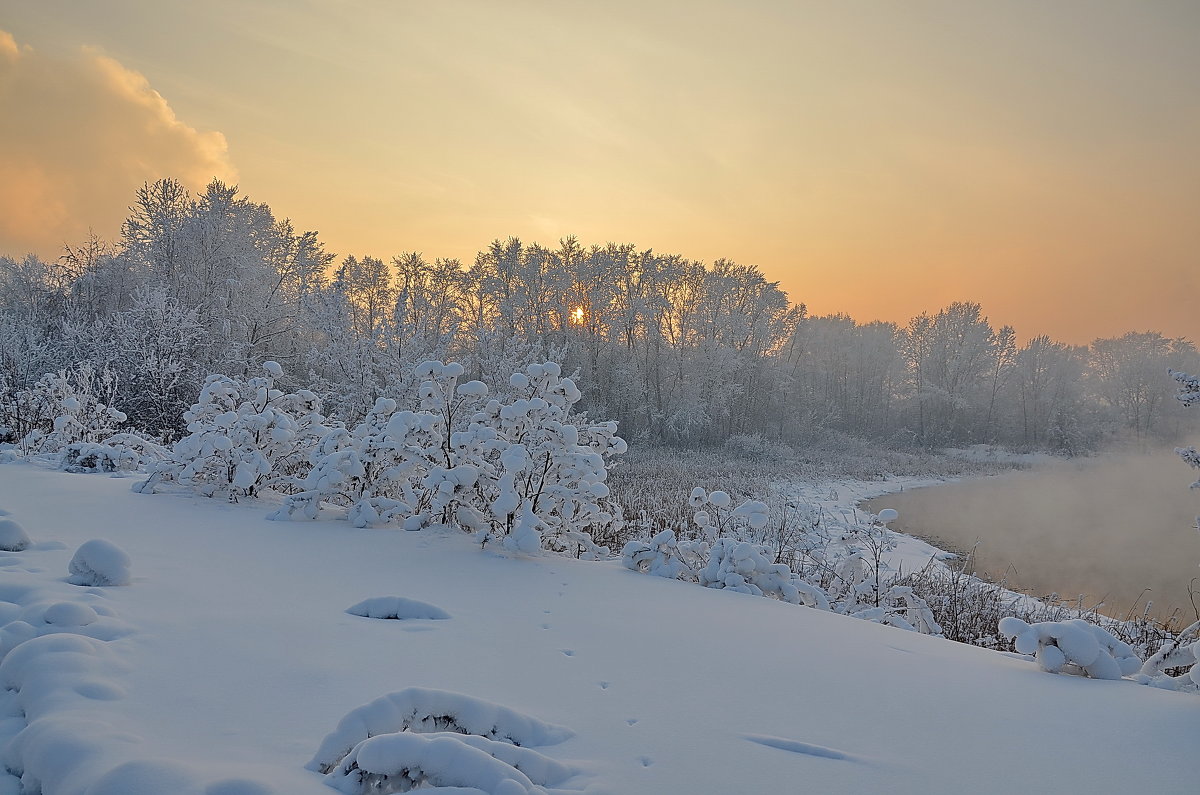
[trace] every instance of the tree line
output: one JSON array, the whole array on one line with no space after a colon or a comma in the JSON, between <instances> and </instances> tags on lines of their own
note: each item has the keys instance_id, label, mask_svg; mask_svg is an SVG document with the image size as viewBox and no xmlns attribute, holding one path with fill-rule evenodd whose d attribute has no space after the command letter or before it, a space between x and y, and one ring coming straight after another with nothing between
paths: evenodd
<instances>
[{"instance_id":1,"label":"tree line","mask_svg":"<svg viewBox=\"0 0 1200 795\"><path fill-rule=\"evenodd\" d=\"M624 438L655 443L713 444L758 438L808 444L845 434L900 448L995 443L1023 449L1083 452L1115 436L1170 437L1181 432L1183 417L1173 403L1166 368L1200 369L1194 344L1146 330L1074 347L1039 335L1020 346L1012 327L994 327L977 303L960 301L902 324L856 321L847 315L811 316L756 268L721 259L708 264L623 244L585 246L568 237L552 248L511 238L489 244L470 264L409 252L390 259L352 255L338 260L318 239L217 180L195 196L171 178L138 189L118 239L67 246L58 261L0 256L0 432L17 420L4 414L13 397L49 372L69 373L83 365L105 377L110 400L140 429L177 439L185 412L208 373L257 374L265 361L281 362L299 385L317 391L329 415L350 423L364 417L379 396L414 392L413 365L424 360L460 361L470 377L502 390L508 375L531 362L553 359L580 376L590 417L618 420Z\"/></svg>"}]
</instances>

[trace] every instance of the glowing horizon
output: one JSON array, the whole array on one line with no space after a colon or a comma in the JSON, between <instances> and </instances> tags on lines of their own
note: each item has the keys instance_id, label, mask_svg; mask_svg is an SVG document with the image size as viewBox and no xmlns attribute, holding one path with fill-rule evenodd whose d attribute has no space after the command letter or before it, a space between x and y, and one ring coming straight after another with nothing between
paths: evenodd
<instances>
[{"instance_id":1,"label":"glowing horizon","mask_svg":"<svg viewBox=\"0 0 1200 795\"><path fill-rule=\"evenodd\" d=\"M1190 303L1196 291L1200 162L1192 150L1200 135L1200 6L1168 2L841 3L726 2L576 4L456 2L429 4L335 1L184 4L5 3L0 29L0 103L19 124L0 127L0 254L54 256L92 230L112 240L137 187L160 177L175 176L194 189L219 176L303 229L317 229L330 252L383 257L414 250L467 263L492 240L512 236L549 245L571 234L585 244L628 243L709 263L722 258L756 266L811 312L899 322L958 300L979 302L995 326L1013 325L1024 340L1041 333L1075 345L1133 330L1200 338Z\"/></svg>"}]
</instances>

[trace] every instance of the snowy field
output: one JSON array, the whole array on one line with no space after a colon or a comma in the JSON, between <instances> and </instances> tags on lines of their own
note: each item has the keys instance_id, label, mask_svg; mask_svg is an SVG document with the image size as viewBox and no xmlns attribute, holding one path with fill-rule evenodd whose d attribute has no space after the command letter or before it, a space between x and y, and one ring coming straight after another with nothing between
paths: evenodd
<instances>
[{"instance_id":1,"label":"snowy field","mask_svg":"<svg viewBox=\"0 0 1200 795\"><path fill-rule=\"evenodd\" d=\"M633 573L616 563L499 554L456 532L355 529L343 521L270 522L270 504L248 500L235 505L185 494L135 495L131 479L69 474L17 462L0 466L0 507L28 531L33 543L26 551L0 553L0 681L0 749L10 776L0 778L0 792L52 795L295 795L353 791L341 770L403 769L448 793L702 793L1197 792L1200 699L1132 683L1047 674L1025 659L789 604ZM100 588L69 584L68 564L78 546L96 537L112 541L132 559L130 585ZM400 732L405 725L424 731L457 727L493 740ZM367 732L382 735L350 760L344 753Z\"/></svg>"}]
</instances>

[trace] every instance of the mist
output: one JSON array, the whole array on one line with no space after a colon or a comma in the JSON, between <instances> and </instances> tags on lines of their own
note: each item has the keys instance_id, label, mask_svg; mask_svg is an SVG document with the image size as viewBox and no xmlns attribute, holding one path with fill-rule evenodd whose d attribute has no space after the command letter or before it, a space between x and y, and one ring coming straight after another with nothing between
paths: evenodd
<instances>
[{"instance_id":1,"label":"mist","mask_svg":"<svg viewBox=\"0 0 1200 795\"><path fill-rule=\"evenodd\" d=\"M1188 488L1195 475L1169 447L1152 451L1113 453L980 480L889 495L870 502L872 512L890 506L901 514L892 527L962 552L975 548L972 569L994 581L1005 579L1009 587L1039 595L1057 593L1067 601L1083 595L1086 607L1102 602L1101 612L1123 618L1131 609L1140 614L1149 599L1153 604L1151 615L1163 620L1177 609L1184 624L1196 619L1188 587L1200 573L1200 538L1194 525L1200 509L1200 492Z\"/></svg>"}]
</instances>

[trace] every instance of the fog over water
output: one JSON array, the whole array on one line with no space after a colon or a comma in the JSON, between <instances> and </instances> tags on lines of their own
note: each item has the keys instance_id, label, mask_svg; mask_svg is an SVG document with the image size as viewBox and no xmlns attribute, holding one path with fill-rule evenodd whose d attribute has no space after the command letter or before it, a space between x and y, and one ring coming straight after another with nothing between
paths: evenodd
<instances>
[{"instance_id":1,"label":"fog over water","mask_svg":"<svg viewBox=\"0 0 1200 795\"><path fill-rule=\"evenodd\" d=\"M1200 510L1200 491L1187 488L1197 475L1169 448L1153 452L1111 454L1090 459L1039 466L1034 470L890 495L869 502L873 513L890 506L901 514L892 528L919 536L959 552L977 544L973 569L994 581L1006 576L1010 587L1040 595L1055 592L1068 599L1084 593L1092 603L1102 599L1107 614L1123 616L1140 597L1139 613L1147 598L1154 601L1152 615L1161 618L1177 607L1188 622L1195 619L1188 592L1189 583L1200 574L1200 537L1194 525Z\"/></svg>"}]
</instances>

